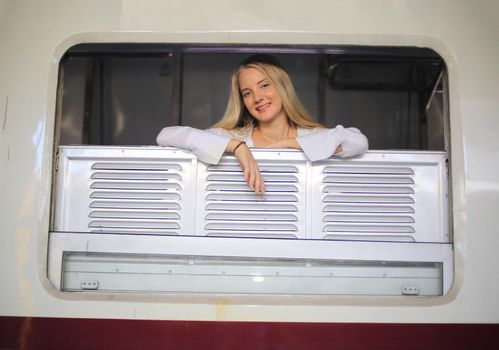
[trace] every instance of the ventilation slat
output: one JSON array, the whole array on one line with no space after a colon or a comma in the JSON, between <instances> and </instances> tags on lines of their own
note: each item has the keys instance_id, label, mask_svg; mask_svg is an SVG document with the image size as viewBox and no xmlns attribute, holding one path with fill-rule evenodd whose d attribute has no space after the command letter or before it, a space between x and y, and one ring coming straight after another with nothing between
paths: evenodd
<instances>
[{"instance_id":1,"label":"ventilation slat","mask_svg":"<svg viewBox=\"0 0 499 350\"><path fill-rule=\"evenodd\" d=\"M207 176L207 182L244 182L245 180L241 171L237 173L212 173ZM277 174L271 173L267 173L265 174L261 174L266 184L275 182L279 182L294 183L298 182L298 179L296 175Z\"/></svg>"},{"instance_id":2,"label":"ventilation slat","mask_svg":"<svg viewBox=\"0 0 499 350\"><path fill-rule=\"evenodd\" d=\"M112 209L110 208L121 209L152 209L179 210L182 208L178 202L171 202L159 200L150 201L144 200L111 200L95 200L90 203L90 208L105 208Z\"/></svg>"},{"instance_id":3,"label":"ventilation slat","mask_svg":"<svg viewBox=\"0 0 499 350\"><path fill-rule=\"evenodd\" d=\"M90 193L90 198L101 199L112 199L110 198L119 199L140 199L163 200L168 200L173 201L182 199L178 193L174 192L166 192L152 191L148 192L144 191L134 191L130 190L128 191L94 191Z\"/></svg>"},{"instance_id":4,"label":"ventilation slat","mask_svg":"<svg viewBox=\"0 0 499 350\"><path fill-rule=\"evenodd\" d=\"M413 175L414 171L409 167L403 167L381 166L371 166L363 165L349 166L336 165L332 166L326 166L323 171L326 174L336 173L341 174L375 174L398 175Z\"/></svg>"},{"instance_id":5,"label":"ventilation slat","mask_svg":"<svg viewBox=\"0 0 499 350\"><path fill-rule=\"evenodd\" d=\"M231 221L289 221L294 222L298 221L297 215L293 214L289 214L277 212L257 212L235 211L228 212L211 212L206 215L206 220Z\"/></svg>"},{"instance_id":6,"label":"ventilation slat","mask_svg":"<svg viewBox=\"0 0 499 350\"><path fill-rule=\"evenodd\" d=\"M253 190L249 188L246 182L242 183L212 183L207 186L207 191L224 191L231 192L229 191L249 192L253 192ZM298 192L298 188L294 185L286 185L268 184L268 182L265 186L266 193L271 192Z\"/></svg>"},{"instance_id":7,"label":"ventilation slat","mask_svg":"<svg viewBox=\"0 0 499 350\"><path fill-rule=\"evenodd\" d=\"M323 210L325 213L332 212L338 212L361 213L409 213L413 214L415 212L413 207L409 206L394 205L390 206L386 205L375 205L377 204L369 205L347 205L345 204L341 205L329 204L325 205Z\"/></svg>"},{"instance_id":8,"label":"ventilation slat","mask_svg":"<svg viewBox=\"0 0 499 350\"><path fill-rule=\"evenodd\" d=\"M285 224L278 222L273 222L263 221L261 222L233 222L229 223L225 222L211 222L206 225L206 230L231 231L264 231L262 232L271 231L283 231L296 232L297 230L296 225L290 224Z\"/></svg>"},{"instance_id":9,"label":"ventilation slat","mask_svg":"<svg viewBox=\"0 0 499 350\"><path fill-rule=\"evenodd\" d=\"M209 201L250 201L283 202L297 202L298 200L297 196L290 194L285 194L267 193L263 195L252 192L250 193L209 193L206 199Z\"/></svg>"},{"instance_id":10,"label":"ventilation slat","mask_svg":"<svg viewBox=\"0 0 499 350\"><path fill-rule=\"evenodd\" d=\"M359 232L363 233L367 232L376 233L406 233L404 234L414 233L415 231L413 227L408 225L392 225L362 224L364 225L354 224L350 225L346 224L327 224L323 227L325 232Z\"/></svg>"},{"instance_id":11,"label":"ventilation slat","mask_svg":"<svg viewBox=\"0 0 499 350\"><path fill-rule=\"evenodd\" d=\"M169 163L159 162L155 163L143 162L97 162L92 165L92 170L133 170L152 171L156 171L160 170L165 171L176 171L178 172L183 171L181 165L177 163Z\"/></svg>"},{"instance_id":12,"label":"ventilation slat","mask_svg":"<svg viewBox=\"0 0 499 350\"><path fill-rule=\"evenodd\" d=\"M410 185L414 184L414 180L410 177L392 176L366 176L363 174L361 175L351 176L347 176L329 175L324 178L324 183L343 183L366 184L406 184Z\"/></svg>"},{"instance_id":13,"label":"ventilation slat","mask_svg":"<svg viewBox=\"0 0 499 350\"><path fill-rule=\"evenodd\" d=\"M298 169L296 166L288 165L281 165L267 164L260 162L258 162L260 173L298 173ZM210 172L237 172L241 173L241 168L239 163L235 163L231 164L227 163L222 163L218 165L212 165L208 166L207 171Z\"/></svg>"},{"instance_id":14,"label":"ventilation slat","mask_svg":"<svg viewBox=\"0 0 499 350\"><path fill-rule=\"evenodd\" d=\"M119 189L142 190L157 190L159 191L164 190L173 190L177 191L181 189L181 187L178 183L166 182L155 182L133 181L96 181L91 184L90 189Z\"/></svg>"},{"instance_id":15,"label":"ventilation slat","mask_svg":"<svg viewBox=\"0 0 499 350\"><path fill-rule=\"evenodd\" d=\"M178 223L173 221L153 220L110 220L92 220L89 224L89 228L135 228L158 229L179 229L180 227Z\"/></svg>"},{"instance_id":16,"label":"ventilation slat","mask_svg":"<svg viewBox=\"0 0 499 350\"><path fill-rule=\"evenodd\" d=\"M358 195L332 194L328 194L323 197L323 202L328 203L392 203L397 204L401 203L406 204L412 204L415 202L411 196L397 196L393 195L389 196L371 195Z\"/></svg>"},{"instance_id":17,"label":"ventilation slat","mask_svg":"<svg viewBox=\"0 0 499 350\"><path fill-rule=\"evenodd\" d=\"M368 223L414 223L414 220L411 216L403 215L398 216L394 215L341 215L329 214L324 216L324 222L338 222L361 223L365 222Z\"/></svg>"},{"instance_id":18,"label":"ventilation slat","mask_svg":"<svg viewBox=\"0 0 499 350\"><path fill-rule=\"evenodd\" d=\"M180 219L180 215L176 212L161 211L155 210L141 210L143 211L135 210L95 210L90 212L89 217L92 218L113 218L136 219L161 219L176 220Z\"/></svg>"},{"instance_id":19,"label":"ventilation slat","mask_svg":"<svg viewBox=\"0 0 499 350\"><path fill-rule=\"evenodd\" d=\"M213 202L207 204L206 209L208 211L231 211L235 210L250 211L264 211L287 212L297 212L298 210L297 206L293 204L288 204L276 202L271 203L267 202L246 203L242 202L233 202L227 201L225 202L219 202L217 203Z\"/></svg>"},{"instance_id":20,"label":"ventilation slat","mask_svg":"<svg viewBox=\"0 0 499 350\"><path fill-rule=\"evenodd\" d=\"M89 231L93 233L112 234L119 234L154 235L179 235L178 230L180 230L176 228L168 229L170 228L162 229L138 228L121 228L117 229L111 228L101 228L97 229L90 229Z\"/></svg>"},{"instance_id":21,"label":"ventilation slat","mask_svg":"<svg viewBox=\"0 0 499 350\"><path fill-rule=\"evenodd\" d=\"M325 185L323 191L323 192L328 193L369 193L392 194L413 194L414 190L410 187L400 186L380 186L382 185L374 186L364 186L360 185L358 186L334 185Z\"/></svg>"},{"instance_id":22,"label":"ventilation slat","mask_svg":"<svg viewBox=\"0 0 499 350\"><path fill-rule=\"evenodd\" d=\"M95 179L100 180L100 179L113 180L144 180L155 181L153 180L162 181L181 181L181 176L177 173L172 173L164 171L157 171L153 172L147 171L137 171L125 170L123 171L96 171L91 175L91 179Z\"/></svg>"},{"instance_id":23,"label":"ventilation slat","mask_svg":"<svg viewBox=\"0 0 499 350\"><path fill-rule=\"evenodd\" d=\"M351 240L362 241L390 242L415 242L414 237L409 235L391 234L360 234L356 233L342 234L332 234L326 234L322 239L333 240L346 240L353 241Z\"/></svg>"},{"instance_id":24,"label":"ventilation slat","mask_svg":"<svg viewBox=\"0 0 499 350\"><path fill-rule=\"evenodd\" d=\"M294 239L298 238L297 235L291 232L279 231L268 231L264 232L260 230L255 231L241 231L237 232L229 231L219 231L221 232L214 231L208 232L205 236L214 237L231 237L238 238L236 237L243 238L261 238L290 239Z\"/></svg>"}]
</instances>

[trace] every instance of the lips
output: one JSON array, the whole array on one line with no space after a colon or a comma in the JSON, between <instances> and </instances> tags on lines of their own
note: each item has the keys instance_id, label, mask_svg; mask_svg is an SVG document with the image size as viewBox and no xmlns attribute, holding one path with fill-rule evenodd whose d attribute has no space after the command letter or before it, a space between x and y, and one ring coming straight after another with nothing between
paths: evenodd
<instances>
[{"instance_id":1,"label":"lips","mask_svg":"<svg viewBox=\"0 0 499 350\"><path fill-rule=\"evenodd\" d=\"M260 106L258 106L255 108L258 112L262 112L264 111L269 107L271 103L267 103Z\"/></svg>"}]
</instances>

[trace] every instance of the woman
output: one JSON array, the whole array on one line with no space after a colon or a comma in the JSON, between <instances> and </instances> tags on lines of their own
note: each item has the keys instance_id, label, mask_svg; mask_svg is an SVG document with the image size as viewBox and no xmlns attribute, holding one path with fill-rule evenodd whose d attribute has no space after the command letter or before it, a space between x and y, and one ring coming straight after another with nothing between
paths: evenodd
<instances>
[{"instance_id":1,"label":"woman","mask_svg":"<svg viewBox=\"0 0 499 350\"><path fill-rule=\"evenodd\" d=\"M367 139L357 128L344 128L340 125L333 129L326 129L310 117L298 98L288 74L282 66L274 57L267 55L255 55L242 62L232 76L231 83L231 92L224 117L211 129L204 131L188 127L166 127L157 136L157 143L162 146L172 146L192 151L203 162L217 164L224 152L231 153L238 158L248 186L258 193L263 193L265 189L263 179L249 147L264 148L286 148L301 149L310 160L314 161L328 158L334 154L341 157L348 157L364 153L368 147Z\"/></svg>"}]
</instances>

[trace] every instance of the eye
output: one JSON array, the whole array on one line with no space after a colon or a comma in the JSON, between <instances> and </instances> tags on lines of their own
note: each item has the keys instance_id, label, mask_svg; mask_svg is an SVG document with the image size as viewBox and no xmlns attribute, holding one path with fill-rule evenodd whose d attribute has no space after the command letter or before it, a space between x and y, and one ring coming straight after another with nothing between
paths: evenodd
<instances>
[{"instance_id":1,"label":"eye","mask_svg":"<svg viewBox=\"0 0 499 350\"><path fill-rule=\"evenodd\" d=\"M260 85L262 89L266 88L271 85L270 84L269 82L268 82L264 82Z\"/></svg>"},{"instance_id":2,"label":"eye","mask_svg":"<svg viewBox=\"0 0 499 350\"><path fill-rule=\"evenodd\" d=\"M249 96L250 94L250 92L248 91L245 91L241 92L242 97L245 98Z\"/></svg>"}]
</instances>

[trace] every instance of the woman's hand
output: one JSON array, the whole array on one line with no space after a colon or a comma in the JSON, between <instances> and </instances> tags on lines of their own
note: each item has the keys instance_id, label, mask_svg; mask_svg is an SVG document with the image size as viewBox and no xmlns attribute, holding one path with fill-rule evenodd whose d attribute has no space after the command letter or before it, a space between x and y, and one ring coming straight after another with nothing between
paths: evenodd
<instances>
[{"instance_id":1,"label":"woman's hand","mask_svg":"<svg viewBox=\"0 0 499 350\"><path fill-rule=\"evenodd\" d=\"M229 143L226 150L231 153L238 159L246 181L249 187L257 193L263 194L265 191L265 186L263 178L260 173L258 165L246 143L242 143L238 140L232 139Z\"/></svg>"}]
</instances>

